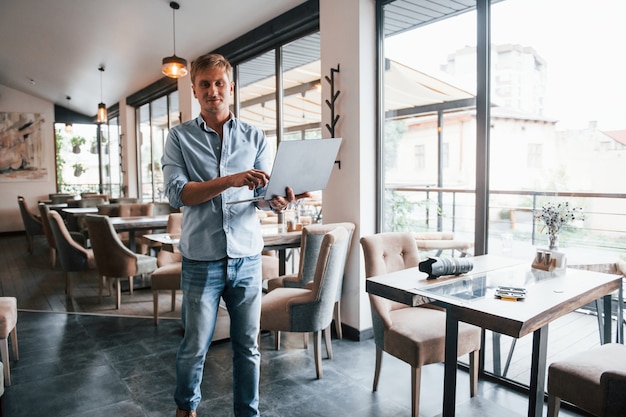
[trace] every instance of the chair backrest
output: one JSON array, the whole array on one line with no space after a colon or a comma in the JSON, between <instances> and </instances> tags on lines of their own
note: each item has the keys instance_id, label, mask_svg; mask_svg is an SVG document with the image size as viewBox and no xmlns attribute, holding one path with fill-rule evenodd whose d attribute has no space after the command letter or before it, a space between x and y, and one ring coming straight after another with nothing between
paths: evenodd
<instances>
[{"instance_id":1,"label":"chair backrest","mask_svg":"<svg viewBox=\"0 0 626 417\"><path fill-rule=\"evenodd\" d=\"M41 222L29 209L24 197L18 195L18 203L24 226L26 233L31 236L44 234L43 227Z\"/></svg>"},{"instance_id":2,"label":"chair backrest","mask_svg":"<svg viewBox=\"0 0 626 417\"><path fill-rule=\"evenodd\" d=\"M135 275L137 268L137 256L124 245L110 222L108 216L96 215L89 214L85 216L88 231L98 271L101 275L109 277L126 277Z\"/></svg>"},{"instance_id":3,"label":"chair backrest","mask_svg":"<svg viewBox=\"0 0 626 417\"><path fill-rule=\"evenodd\" d=\"M167 250L161 249L157 255L157 266L162 266L182 261L182 255L177 252L171 252ZM174 235L180 235L182 228L182 213L172 213L168 216L168 220L166 228L166 233Z\"/></svg>"},{"instance_id":4,"label":"chair backrest","mask_svg":"<svg viewBox=\"0 0 626 417\"><path fill-rule=\"evenodd\" d=\"M360 242L364 253L365 267L365 274L367 278L384 274L412 267L418 267L420 260L418 251L413 232L387 232L361 237ZM374 324L375 337L377 333L377 324L382 324L388 328L392 323L388 313L393 310L407 307L406 305L377 296L369 294L370 303L372 308L372 316ZM378 323L377 319L383 320Z\"/></svg>"},{"instance_id":5,"label":"chair backrest","mask_svg":"<svg viewBox=\"0 0 626 417\"><path fill-rule=\"evenodd\" d=\"M67 203L67 200L70 199L74 198L74 194L64 193L51 193L50 195L49 193L49 198L53 204Z\"/></svg>"},{"instance_id":6,"label":"chair backrest","mask_svg":"<svg viewBox=\"0 0 626 417\"><path fill-rule=\"evenodd\" d=\"M60 262L62 269L67 272L79 271L87 268L89 256L88 250L83 247L74 241L63 220L57 211L48 211L47 217L51 233L55 242L55 246L57 251L57 256Z\"/></svg>"},{"instance_id":7,"label":"chair backrest","mask_svg":"<svg viewBox=\"0 0 626 417\"><path fill-rule=\"evenodd\" d=\"M78 202L77 203L78 207L99 207L97 206L102 205L108 200L105 200L105 198L97 196L88 196L76 201Z\"/></svg>"},{"instance_id":8,"label":"chair backrest","mask_svg":"<svg viewBox=\"0 0 626 417\"><path fill-rule=\"evenodd\" d=\"M55 241L52 233L50 225L50 221L48 217L49 209L47 205L43 203L38 203L38 206L40 214L42 226L43 231L47 239L50 248L56 249Z\"/></svg>"},{"instance_id":9,"label":"chair backrest","mask_svg":"<svg viewBox=\"0 0 626 417\"><path fill-rule=\"evenodd\" d=\"M146 216L152 216L154 212L154 207L153 203L120 203L119 213L120 217Z\"/></svg>"},{"instance_id":10,"label":"chair backrest","mask_svg":"<svg viewBox=\"0 0 626 417\"><path fill-rule=\"evenodd\" d=\"M99 215L106 215L110 217L119 217L120 215L120 204L118 203L112 203L108 204L102 204L97 206Z\"/></svg>"},{"instance_id":11,"label":"chair backrest","mask_svg":"<svg viewBox=\"0 0 626 417\"><path fill-rule=\"evenodd\" d=\"M347 252L349 232L344 227L338 226L325 233L321 242L310 295L295 302L290 305L290 328L296 332L310 332L319 331L329 326L332 320L338 287L338 283L343 277Z\"/></svg>"},{"instance_id":12,"label":"chair backrest","mask_svg":"<svg viewBox=\"0 0 626 417\"><path fill-rule=\"evenodd\" d=\"M326 233L339 227L344 227L349 233L348 239L350 242L355 226L353 223L345 222L340 223L318 224L307 225L303 227L298 275L302 287L313 280L315 272L319 251L323 240ZM349 247L345 249L349 250Z\"/></svg>"}]
</instances>

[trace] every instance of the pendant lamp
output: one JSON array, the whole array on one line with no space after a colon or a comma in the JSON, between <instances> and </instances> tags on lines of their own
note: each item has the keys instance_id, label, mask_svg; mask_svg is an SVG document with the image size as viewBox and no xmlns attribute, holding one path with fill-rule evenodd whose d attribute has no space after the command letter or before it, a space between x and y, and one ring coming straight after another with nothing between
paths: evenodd
<instances>
[{"instance_id":1,"label":"pendant lamp","mask_svg":"<svg viewBox=\"0 0 626 417\"><path fill-rule=\"evenodd\" d=\"M102 98L103 93L102 82L102 74L105 70L105 69L104 65L101 65L98 69L100 72L100 83L101 97L101 101L98 105L97 116L97 122L100 123L106 123L107 121L107 108Z\"/></svg>"},{"instance_id":2,"label":"pendant lamp","mask_svg":"<svg viewBox=\"0 0 626 417\"><path fill-rule=\"evenodd\" d=\"M67 134L72 134L73 132L73 127L72 123L68 122L66 122L65 125L65 129L64 129ZM67 105L68 110L72 110L70 108L70 102L71 98L70 96L66 96L66 101L67 99L68 107Z\"/></svg>"},{"instance_id":3,"label":"pendant lamp","mask_svg":"<svg viewBox=\"0 0 626 417\"><path fill-rule=\"evenodd\" d=\"M180 78L186 76L188 72L187 67L187 61L180 57L176 56L175 47L175 11L179 9L180 7L179 3L173 1L169 3L169 4L173 11L173 38L174 54L171 56L163 58L162 63L162 73L168 77L173 78Z\"/></svg>"}]
</instances>

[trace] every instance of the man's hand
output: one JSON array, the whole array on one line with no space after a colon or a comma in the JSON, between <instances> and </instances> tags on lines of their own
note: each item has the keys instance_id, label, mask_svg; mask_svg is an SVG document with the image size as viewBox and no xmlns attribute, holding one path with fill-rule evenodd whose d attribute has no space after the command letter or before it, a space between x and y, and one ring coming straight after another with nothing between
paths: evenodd
<instances>
[{"instance_id":1,"label":"man's hand","mask_svg":"<svg viewBox=\"0 0 626 417\"><path fill-rule=\"evenodd\" d=\"M252 191L260 186L265 187L269 179L269 175L265 171L254 169L249 170L235 174L232 175L233 183L233 187L247 187Z\"/></svg>"},{"instance_id":2,"label":"man's hand","mask_svg":"<svg viewBox=\"0 0 626 417\"><path fill-rule=\"evenodd\" d=\"M298 199L307 198L312 195L308 192L296 195L294 195L293 191L290 187L286 187L286 191L287 197L277 196L273 197L269 202L270 208L275 211L281 211L285 209L288 205L290 203Z\"/></svg>"}]
</instances>

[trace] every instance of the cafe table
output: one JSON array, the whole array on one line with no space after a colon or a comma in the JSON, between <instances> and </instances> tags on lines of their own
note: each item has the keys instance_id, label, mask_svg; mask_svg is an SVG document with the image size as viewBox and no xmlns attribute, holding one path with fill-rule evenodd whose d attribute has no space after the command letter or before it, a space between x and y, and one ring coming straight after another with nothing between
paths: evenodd
<instances>
[{"instance_id":1,"label":"cafe table","mask_svg":"<svg viewBox=\"0 0 626 417\"><path fill-rule=\"evenodd\" d=\"M443 417L455 416L456 394L458 330L459 322L464 322L502 334L517 338L533 333L528 417L540 417L543 410L547 354L548 329L549 323L601 297L610 304L611 293L619 291L619 306L618 317L621 317L622 293L621 289L622 277L594 271L567 268L555 270L550 272L531 268L531 263L492 255L484 255L471 258L474 266L470 274L427 280L427 275L414 268L369 278L366 282L366 292L413 306L431 302L446 308L446 331L444 377ZM521 301L509 301L494 297L498 286L524 287L528 293ZM610 326L605 326L604 343L611 342Z\"/></svg>"},{"instance_id":2,"label":"cafe table","mask_svg":"<svg viewBox=\"0 0 626 417\"><path fill-rule=\"evenodd\" d=\"M129 249L135 253L136 248L135 235L137 231L142 231L158 229L166 229L169 214L162 214L164 215L142 216L118 217L109 217L110 222L116 232L128 232L129 236Z\"/></svg>"},{"instance_id":3,"label":"cafe table","mask_svg":"<svg viewBox=\"0 0 626 417\"><path fill-rule=\"evenodd\" d=\"M279 275L285 275L286 271L286 250L293 248L300 248L302 231L294 231L290 232L280 230L278 225L261 225L264 242L264 246L263 250L277 250L279 257ZM176 252L179 241L179 235L163 233L157 234L147 234L143 236L145 239L162 244L162 249Z\"/></svg>"}]
</instances>

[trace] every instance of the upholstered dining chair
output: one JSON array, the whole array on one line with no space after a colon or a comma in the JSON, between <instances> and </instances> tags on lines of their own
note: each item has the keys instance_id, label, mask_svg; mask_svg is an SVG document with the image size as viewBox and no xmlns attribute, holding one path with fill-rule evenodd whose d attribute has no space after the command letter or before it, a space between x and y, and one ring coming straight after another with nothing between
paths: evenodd
<instances>
[{"instance_id":1,"label":"upholstered dining chair","mask_svg":"<svg viewBox=\"0 0 626 417\"><path fill-rule=\"evenodd\" d=\"M121 279L127 278L129 282L129 293L133 294L133 277L152 273L157 267L156 258L150 256L134 253L123 244L109 220L109 216L95 215L86 215L85 218L98 271L104 280L108 280L110 292L114 279L116 283L116 308L119 309L121 304ZM102 287L98 295L102 296Z\"/></svg>"},{"instance_id":2,"label":"upholstered dining chair","mask_svg":"<svg viewBox=\"0 0 626 417\"><path fill-rule=\"evenodd\" d=\"M446 315L445 310L430 305L412 307L377 296L369 294L376 350L376 359L373 391L377 391L383 355L386 352L411 365L411 376L412 416L417 417L419 413L421 370L424 365L443 362L445 358L445 333ZM420 259L413 233L389 232L362 237L360 241L364 253L366 277L376 276L412 267L417 267ZM476 395L478 374L478 356L481 345L481 329L464 323L459 323L458 357L469 353L470 395Z\"/></svg>"},{"instance_id":3,"label":"upholstered dining chair","mask_svg":"<svg viewBox=\"0 0 626 417\"><path fill-rule=\"evenodd\" d=\"M93 250L84 248L74 237L77 234L82 236L82 234L69 231L59 213L55 211L48 211L46 215L51 234L53 238L59 262L65 274L66 288L66 295L72 298L72 286L71 273L82 271L86 269L96 269L96 265ZM101 278L100 283L100 290L101 292L103 283Z\"/></svg>"},{"instance_id":4,"label":"upholstered dining chair","mask_svg":"<svg viewBox=\"0 0 626 417\"><path fill-rule=\"evenodd\" d=\"M342 227L337 227L324 234L316 263L311 289L301 288L277 288L265 295L262 300L261 317L261 330L313 333L314 337L314 354L317 379L322 378L321 355L321 339L323 330L328 358L332 358L332 350L330 328L339 280L343 278L348 242L348 231Z\"/></svg>"},{"instance_id":5,"label":"upholstered dining chair","mask_svg":"<svg viewBox=\"0 0 626 417\"><path fill-rule=\"evenodd\" d=\"M154 203L121 203L119 206L119 217L154 216ZM137 232L135 235L135 245L137 253L146 254L149 246L147 242L143 239L143 235L149 232ZM129 236L128 232L120 232L119 235L121 239L125 244L129 245Z\"/></svg>"},{"instance_id":6,"label":"upholstered dining chair","mask_svg":"<svg viewBox=\"0 0 626 417\"><path fill-rule=\"evenodd\" d=\"M21 216L23 221L27 242L28 252L33 254L34 246L34 240L36 236L43 236L44 234L43 226L39 217L30 211L28 206L23 196L18 196L17 198Z\"/></svg>"},{"instance_id":7,"label":"upholstered dining chair","mask_svg":"<svg viewBox=\"0 0 626 417\"><path fill-rule=\"evenodd\" d=\"M318 224L314 224L308 225L303 228L302 235L298 273L279 276L267 280L268 293L277 288L306 288L307 284L313 281L319 251L325 234L329 231L339 227L344 227L348 232L348 245L345 251L349 252L351 240L355 227L354 223L346 222L338 222L340 223ZM338 287L333 316L337 338L342 339L341 316L341 308L340 304L343 286L343 278L338 283Z\"/></svg>"},{"instance_id":8,"label":"upholstered dining chair","mask_svg":"<svg viewBox=\"0 0 626 417\"><path fill-rule=\"evenodd\" d=\"M623 417L626 413L626 346L618 343L608 343L554 362L548 368L548 408L547 417L558 417L561 401L566 401L598 417Z\"/></svg>"},{"instance_id":9,"label":"upholstered dining chair","mask_svg":"<svg viewBox=\"0 0 626 417\"><path fill-rule=\"evenodd\" d=\"M38 203L38 208L40 213L40 217L44 234L48 243L49 249L49 254L51 265L54 268L56 265L56 260L57 254L55 242L54 237L52 233L50 225L50 221L48 218L48 212L50 211L48 207L45 203Z\"/></svg>"},{"instance_id":10,"label":"upholstered dining chair","mask_svg":"<svg viewBox=\"0 0 626 417\"><path fill-rule=\"evenodd\" d=\"M151 286L153 294L153 310L154 324L158 326L159 296L159 291L166 290L171 292L171 311L174 311L176 306L176 292L181 289L182 254L162 249L157 253L157 269L151 274ZM182 227L182 213L169 213L166 229L166 233L171 234L180 234Z\"/></svg>"}]
</instances>

